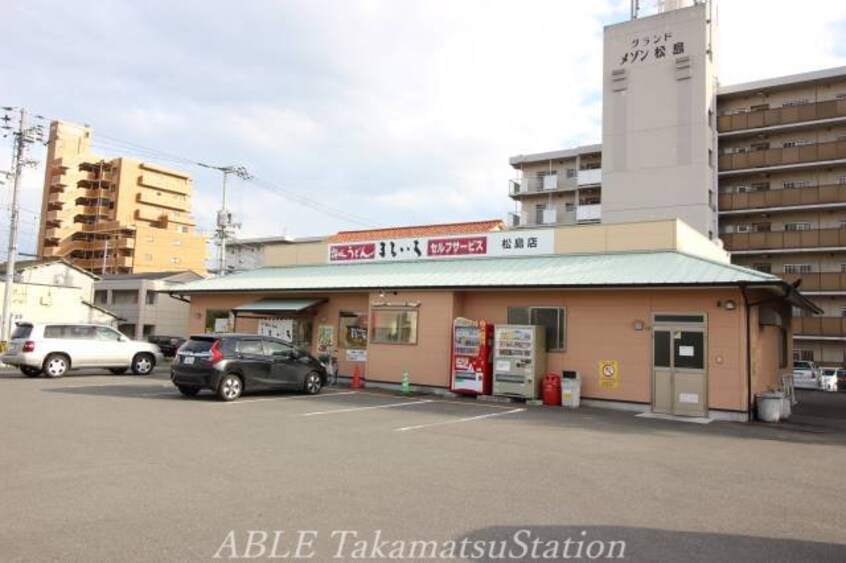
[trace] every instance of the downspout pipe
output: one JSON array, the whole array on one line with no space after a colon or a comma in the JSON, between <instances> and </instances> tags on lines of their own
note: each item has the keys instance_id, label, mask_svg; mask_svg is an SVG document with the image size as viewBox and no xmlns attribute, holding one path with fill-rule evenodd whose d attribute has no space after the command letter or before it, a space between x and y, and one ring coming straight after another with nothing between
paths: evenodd
<instances>
[{"instance_id":1,"label":"downspout pipe","mask_svg":"<svg viewBox=\"0 0 846 563\"><path fill-rule=\"evenodd\" d=\"M747 393L747 420L750 422L754 420L753 411L752 384L751 369L752 365L751 356L751 323L750 318L752 305L749 301L745 285L741 285L740 288L744 302L745 313L746 347L746 371Z\"/></svg>"}]
</instances>

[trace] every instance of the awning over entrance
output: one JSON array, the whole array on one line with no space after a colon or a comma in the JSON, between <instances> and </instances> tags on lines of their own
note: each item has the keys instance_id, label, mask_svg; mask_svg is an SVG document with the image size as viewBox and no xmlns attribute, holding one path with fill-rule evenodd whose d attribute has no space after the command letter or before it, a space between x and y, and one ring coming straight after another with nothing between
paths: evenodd
<instances>
[{"instance_id":1,"label":"awning over entrance","mask_svg":"<svg viewBox=\"0 0 846 563\"><path fill-rule=\"evenodd\" d=\"M313 306L323 303L327 299L262 299L262 300L238 306L232 309L233 312L238 313L244 312L259 313L288 312L293 313L300 312Z\"/></svg>"}]
</instances>

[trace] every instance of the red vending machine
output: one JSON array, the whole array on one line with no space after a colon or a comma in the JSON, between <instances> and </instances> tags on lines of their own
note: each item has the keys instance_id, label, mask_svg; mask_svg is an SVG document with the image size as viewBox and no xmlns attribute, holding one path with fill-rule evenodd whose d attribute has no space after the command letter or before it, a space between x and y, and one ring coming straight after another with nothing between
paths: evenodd
<instances>
[{"instance_id":1,"label":"red vending machine","mask_svg":"<svg viewBox=\"0 0 846 563\"><path fill-rule=\"evenodd\" d=\"M491 357L493 341L493 330L494 326L483 321L478 321L462 318L456 318L453 323L451 362L451 391L461 394L480 395L478 394L490 395L492 390L492 370Z\"/></svg>"}]
</instances>

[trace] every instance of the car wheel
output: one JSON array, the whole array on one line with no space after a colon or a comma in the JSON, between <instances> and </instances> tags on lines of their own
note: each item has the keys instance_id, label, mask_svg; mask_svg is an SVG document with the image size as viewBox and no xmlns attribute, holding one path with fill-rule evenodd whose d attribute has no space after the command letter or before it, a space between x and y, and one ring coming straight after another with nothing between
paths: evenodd
<instances>
[{"instance_id":1,"label":"car wheel","mask_svg":"<svg viewBox=\"0 0 846 563\"><path fill-rule=\"evenodd\" d=\"M319 373L312 371L307 374L304 381L304 390L306 394L313 395L318 394L323 386L323 382Z\"/></svg>"},{"instance_id":2,"label":"car wheel","mask_svg":"<svg viewBox=\"0 0 846 563\"><path fill-rule=\"evenodd\" d=\"M121 368L109 368L109 370L112 374L117 375L125 374L128 369L127 367L123 367Z\"/></svg>"},{"instance_id":3,"label":"car wheel","mask_svg":"<svg viewBox=\"0 0 846 563\"><path fill-rule=\"evenodd\" d=\"M218 388L218 395L221 400L226 401L231 401L235 400L241 396L243 389L243 383L239 376L232 374L227 374L222 379Z\"/></svg>"},{"instance_id":4,"label":"car wheel","mask_svg":"<svg viewBox=\"0 0 846 563\"><path fill-rule=\"evenodd\" d=\"M37 377L42 374L42 370L40 368L29 366L20 366L20 370L24 376L32 378Z\"/></svg>"},{"instance_id":5,"label":"car wheel","mask_svg":"<svg viewBox=\"0 0 846 563\"><path fill-rule=\"evenodd\" d=\"M200 389L195 387L181 386L177 386L180 393L185 396L190 397L197 395Z\"/></svg>"},{"instance_id":6,"label":"car wheel","mask_svg":"<svg viewBox=\"0 0 846 563\"><path fill-rule=\"evenodd\" d=\"M133 358L132 365L132 370L135 375L149 375L153 370L155 366L155 358L150 354L144 353L140 353Z\"/></svg>"},{"instance_id":7,"label":"car wheel","mask_svg":"<svg viewBox=\"0 0 846 563\"><path fill-rule=\"evenodd\" d=\"M70 367L70 360L66 355L54 353L47 356L45 359L42 370L48 377L55 378L62 377L67 372Z\"/></svg>"}]
</instances>

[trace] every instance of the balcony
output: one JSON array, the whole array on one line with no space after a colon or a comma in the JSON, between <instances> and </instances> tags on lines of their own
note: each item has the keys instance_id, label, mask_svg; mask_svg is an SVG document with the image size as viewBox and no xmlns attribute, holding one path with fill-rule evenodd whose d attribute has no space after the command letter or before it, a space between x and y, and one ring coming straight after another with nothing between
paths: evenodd
<instances>
[{"instance_id":1,"label":"balcony","mask_svg":"<svg viewBox=\"0 0 846 563\"><path fill-rule=\"evenodd\" d=\"M137 201L140 203L166 208L178 211L187 211L190 206L186 199L177 199L177 197L171 196L156 196L155 194L145 190L137 194Z\"/></svg>"},{"instance_id":2,"label":"balcony","mask_svg":"<svg viewBox=\"0 0 846 563\"><path fill-rule=\"evenodd\" d=\"M579 170L577 174L577 182L579 186L596 185L601 184L602 176L602 171L600 167L595 169L589 169Z\"/></svg>"},{"instance_id":3,"label":"balcony","mask_svg":"<svg viewBox=\"0 0 846 563\"><path fill-rule=\"evenodd\" d=\"M158 173L142 173L137 182L143 186L166 191L182 195L189 195L191 190L189 180L185 179L175 178L168 177Z\"/></svg>"},{"instance_id":4,"label":"balcony","mask_svg":"<svg viewBox=\"0 0 846 563\"><path fill-rule=\"evenodd\" d=\"M773 148L749 152L719 155L719 173L722 174L727 171L790 165L813 162L846 159L846 141L834 141L784 148Z\"/></svg>"},{"instance_id":5,"label":"balcony","mask_svg":"<svg viewBox=\"0 0 846 563\"><path fill-rule=\"evenodd\" d=\"M719 211L724 211L814 205L823 204L839 204L846 205L846 185L834 184L813 187L773 189L754 192L719 195Z\"/></svg>"},{"instance_id":6,"label":"balcony","mask_svg":"<svg viewBox=\"0 0 846 563\"><path fill-rule=\"evenodd\" d=\"M846 229L833 228L797 231L756 232L750 233L721 233L720 238L724 241L726 249L732 252L754 250L802 250L812 248L831 248L846 247Z\"/></svg>"},{"instance_id":7,"label":"balcony","mask_svg":"<svg viewBox=\"0 0 846 563\"><path fill-rule=\"evenodd\" d=\"M720 133L775 126L841 117L846 116L846 100L830 100L826 101L790 107L776 108L733 115L723 115L718 117L718 129Z\"/></svg>"},{"instance_id":8,"label":"balcony","mask_svg":"<svg viewBox=\"0 0 846 563\"><path fill-rule=\"evenodd\" d=\"M586 169L578 171L575 177L568 178L563 175L554 174L538 177L525 177L509 180L509 196L516 200L525 195L532 195L543 193L570 192L584 186L595 186L601 184L601 169Z\"/></svg>"},{"instance_id":9,"label":"balcony","mask_svg":"<svg viewBox=\"0 0 846 563\"><path fill-rule=\"evenodd\" d=\"M511 227L529 227L536 226L569 225L598 222L601 217L601 205L598 204L594 205L584 205L576 207L574 211L564 207L543 210L541 217L534 213L509 213L508 225Z\"/></svg>"},{"instance_id":10,"label":"balcony","mask_svg":"<svg viewBox=\"0 0 846 563\"><path fill-rule=\"evenodd\" d=\"M601 221L601 204L592 204L588 205L579 205L576 209L576 223L597 222Z\"/></svg>"},{"instance_id":11,"label":"balcony","mask_svg":"<svg viewBox=\"0 0 846 563\"><path fill-rule=\"evenodd\" d=\"M842 337L846 336L846 317L794 317L792 320L792 327L794 336L829 337Z\"/></svg>"},{"instance_id":12,"label":"balcony","mask_svg":"<svg viewBox=\"0 0 846 563\"><path fill-rule=\"evenodd\" d=\"M814 273L794 274L783 273L778 275L783 279L789 283L793 283L800 279L802 280L799 289L803 292L823 292L846 291L846 272L812 272Z\"/></svg>"}]
</instances>

